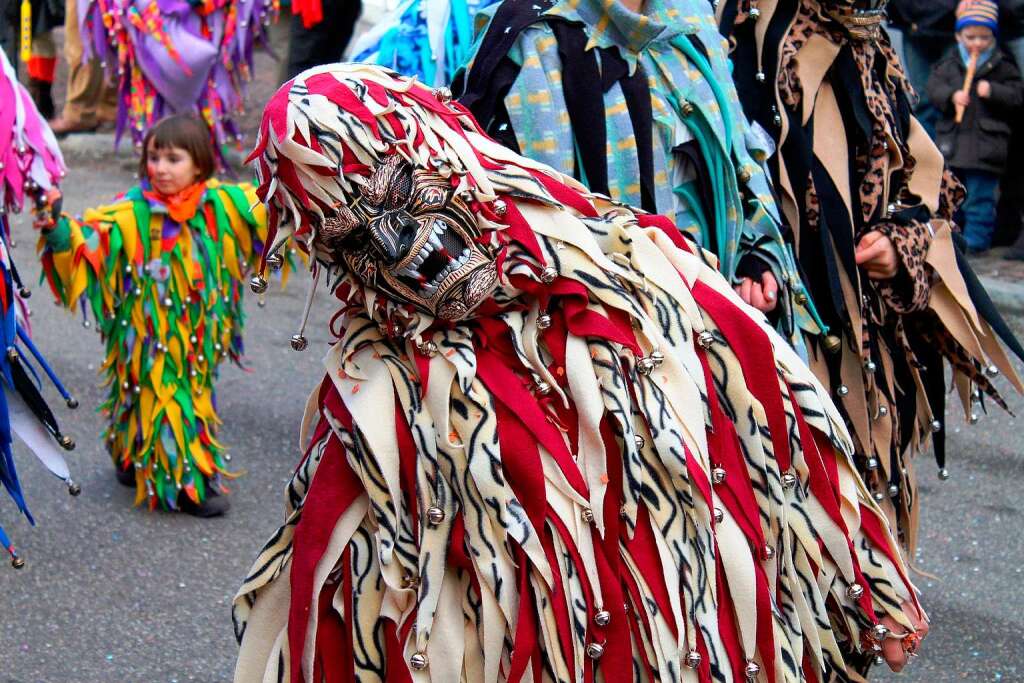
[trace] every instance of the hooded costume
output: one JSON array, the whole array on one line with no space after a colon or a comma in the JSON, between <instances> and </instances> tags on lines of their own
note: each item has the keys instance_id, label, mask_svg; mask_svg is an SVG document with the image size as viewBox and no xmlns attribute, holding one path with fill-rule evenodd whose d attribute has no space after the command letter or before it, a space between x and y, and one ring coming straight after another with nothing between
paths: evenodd
<instances>
[{"instance_id":1,"label":"hooded costume","mask_svg":"<svg viewBox=\"0 0 1024 683\"><path fill-rule=\"evenodd\" d=\"M242 112L246 83L250 80L255 45L266 41L266 28L276 16L278 5L272 0L208 0L204 2L189 2L185 0L82 0L78 6L84 53L83 60L96 59L106 66L107 75L118 83L117 140L127 133L136 145L141 144L147 130L160 119L170 114L193 112L202 117L210 128L219 160L223 164L222 145L239 141L240 131L233 118Z\"/></svg>"},{"instance_id":2,"label":"hooded costume","mask_svg":"<svg viewBox=\"0 0 1024 683\"><path fill-rule=\"evenodd\" d=\"M779 286L778 329L803 353L801 329L813 334L822 330L804 288L791 250L786 242L763 163L773 148L763 130L748 124L733 85L726 48L707 0L647 0L639 13L618 2L595 0L507 0L485 11L489 18L468 67L452 88L491 136L526 156L549 165L614 200L671 216L677 227L718 258L718 268L734 285L747 276L760 283L763 272L770 270Z\"/></svg>"},{"instance_id":3,"label":"hooded costume","mask_svg":"<svg viewBox=\"0 0 1024 683\"><path fill-rule=\"evenodd\" d=\"M27 201L36 209L49 212L45 194L56 186L65 173L64 162L55 138L17 78L4 53L0 52L0 333L4 349L0 361L0 480L18 509L34 524L15 468L13 444L15 435L35 454L46 468L65 483L71 495L78 495L80 488L72 479L60 448L71 451L76 445L70 437L61 433L57 420L42 394L40 373L46 374L69 407L74 409L79 404L64 388L32 341L26 300L31 293L23 284L11 254L10 213L22 211ZM12 565L18 569L25 563L0 525L0 545L10 554Z\"/></svg>"},{"instance_id":4,"label":"hooded costume","mask_svg":"<svg viewBox=\"0 0 1024 683\"><path fill-rule=\"evenodd\" d=\"M734 45L735 76L748 116L773 132L779 150L769 161L802 269L830 335L807 341L815 374L829 387L854 437L857 464L874 494L897 524L903 544L913 549L917 532L918 498L912 457L933 439L941 478L948 477L944 455L945 374L947 364L971 422L977 421L983 393L1000 400L990 380L1002 371L1019 390L1021 385L998 340L1000 336L1019 357L1022 351L961 254L951 217L964 196L958 182L945 170L942 156L911 112L913 93L884 30L885 0L731 0L718 6L722 27ZM889 280L870 280L853 259L859 240L873 230L890 238L899 259L899 273Z\"/></svg>"},{"instance_id":5,"label":"hooded costume","mask_svg":"<svg viewBox=\"0 0 1024 683\"><path fill-rule=\"evenodd\" d=\"M286 521L261 551L234 602L234 620L241 647L234 680L474 681L835 680L846 670L840 644L871 652L881 638L899 636L877 623L885 614L910 628L899 606L914 600L896 544L847 457L852 445L827 395L798 357L665 220L592 196L576 181L494 142L449 94L368 65L342 64L308 70L283 86L267 105L254 158L275 247L295 238L309 250L315 281L327 281L340 302L323 382L310 396L301 431L305 454L287 488Z\"/></svg>"},{"instance_id":6,"label":"hooded costume","mask_svg":"<svg viewBox=\"0 0 1024 683\"><path fill-rule=\"evenodd\" d=\"M131 189L113 204L86 211L81 221L65 215L39 239L43 269L58 302L74 311L81 303L84 325L90 326L85 309L91 310L107 350L102 370L110 394L101 409L110 420L103 437L117 469L135 472L136 504L177 510L179 495L186 495L196 504L223 490L222 476L228 475L230 456L215 436L219 424L214 389L220 363L227 360L242 364L243 298L245 275L262 255L266 232L265 212L249 186L224 184L208 179L170 199L148 189L148 183Z\"/></svg>"}]
</instances>

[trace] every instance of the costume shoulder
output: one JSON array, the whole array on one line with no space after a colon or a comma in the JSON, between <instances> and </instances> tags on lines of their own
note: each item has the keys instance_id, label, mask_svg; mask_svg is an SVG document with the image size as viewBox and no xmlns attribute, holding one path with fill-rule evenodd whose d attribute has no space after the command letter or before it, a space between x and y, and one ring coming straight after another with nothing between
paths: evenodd
<instances>
[{"instance_id":1,"label":"costume shoulder","mask_svg":"<svg viewBox=\"0 0 1024 683\"><path fill-rule=\"evenodd\" d=\"M517 48L527 29L546 20L544 12L555 4L550 0L506 0L482 11L476 20L486 22L479 32L474 51L465 68L456 74L453 84L454 93L461 103L470 109L481 125L487 128L519 73L521 66L515 55L522 51Z\"/></svg>"}]
</instances>

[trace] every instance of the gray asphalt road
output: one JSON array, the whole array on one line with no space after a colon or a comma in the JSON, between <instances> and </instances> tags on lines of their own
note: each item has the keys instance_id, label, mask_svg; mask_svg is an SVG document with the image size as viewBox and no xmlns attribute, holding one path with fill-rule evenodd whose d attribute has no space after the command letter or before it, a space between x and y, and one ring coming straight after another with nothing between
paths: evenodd
<instances>
[{"instance_id":1,"label":"gray asphalt road","mask_svg":"<svg viewBox=\"0 0 1024 683\"><path fill-rule=\"evenodd\" d=\"M83 494L74 500L35 463L21 457L23 482L40 525L33 529L14 516L10 502L0 495L0 514L29 564L20 573L0 564L0 683L229 681L235 653L229 614L230 600L256 549L281 520L283 484L297 458L297 426L307 394L321 376L319 358L328 338L322 327L333 307L323 293L314 311L310 350L298 355L287 346L301 313L305 284L300 278L285 293L274 292L263 310L250 301L246 343L251 372L226 367L218 387L224 441L231 446L236 466L245 474L234 483L233 508L227 518L205 521L132 509L130 492L114 483L112 468L99 443L101 417L94 412L104 396L95 373L102 351L97 335L51 303L41 287L32 299L36 340L82 403L79 411L57 410L64 427L80 444L70 457ZM878 679L911 682L980 681L1024 681L1023 545L1019 494L1024 487L1021 422L995 412L973 428L965 428L962 417L951 417L949 448L954 478L940 484L926 458L919 461L925 507L917 566L938 578L918 577L934 626L921 657L906 674ZM127 157L96 156L75 152L66 186L66 208L77 211L130 186L135 164ZM22 220L16 229L18 263L31 280L38 276L30 227ZM1024 413L1024 400L1014 395L1009 401L1017 414Z\"/></svg>"}]
</instances>

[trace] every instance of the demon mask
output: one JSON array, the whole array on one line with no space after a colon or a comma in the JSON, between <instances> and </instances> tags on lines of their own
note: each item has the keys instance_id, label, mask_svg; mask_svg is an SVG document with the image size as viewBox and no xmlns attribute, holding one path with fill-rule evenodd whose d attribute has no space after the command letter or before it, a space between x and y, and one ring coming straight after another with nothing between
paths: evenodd
<instances>
[{"instance_id":1,"label":"demon mask","mask_svg":"<svg viewBox=\"0 0 1024 683\"><path fill-rule=\"evenodd\" d=\"M339 207L320 224L314 244L318 251L329 254L335 263L343 264L360 281L395 301L406 303L441 320L460 320L490 296L498 280L494 255L480 246L477 222L463 198L456 194L448 180L437 173L415 168L398 155L390 155L377 167L351 203Z\"/></svg>"}]
</instances>

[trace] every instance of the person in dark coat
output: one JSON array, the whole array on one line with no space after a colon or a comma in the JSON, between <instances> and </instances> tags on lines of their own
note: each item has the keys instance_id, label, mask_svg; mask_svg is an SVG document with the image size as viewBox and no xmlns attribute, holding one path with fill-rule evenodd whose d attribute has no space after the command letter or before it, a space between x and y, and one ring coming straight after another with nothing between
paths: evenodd
<instances>
[{"instance_id":1,"label":"person in dark coat","mask_svg":"<svg viewBox=\"0 0 1024 683\"><path fill-rule=\"evenodd\" d=\"M1018 114L1024 101L1024 88L1019 70L998 48L996 38L998 27L998 5L990 0L963 0L958 7L956 30L958 49L938 63L928 82L928 94L932 103L943 115L937 125L937 145L967 187L968 197L964 205L964 235L970 251L981 252L990 248L995 227L995 197L1000 178L1005 171L1012 128L1011 123ZM976 72L969 90L963 89L968 62L977 54ZM956 121L958 107L963 109L963 121Z\"/></svg>"},{"instance_id":2,"label":"person in dark coat","mask_svg":"<svg viewBox=\"0 0 1024 683\"><path fill-rule=\"evenodd\" d=\"M955 45L954 35L956 0L895 0L888 5L890 24L902 33L904 49L904 67L909 81L920 97L914 113L929 133L934 137L936 124L941 115L924 94L929 77L934 67Z\"/></svg>"}]
</instances>

